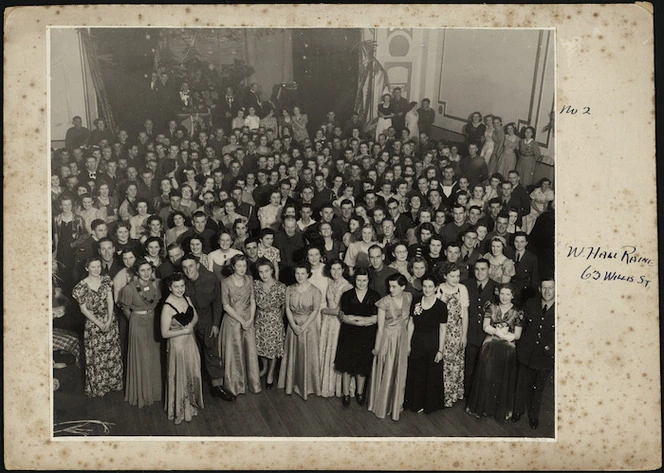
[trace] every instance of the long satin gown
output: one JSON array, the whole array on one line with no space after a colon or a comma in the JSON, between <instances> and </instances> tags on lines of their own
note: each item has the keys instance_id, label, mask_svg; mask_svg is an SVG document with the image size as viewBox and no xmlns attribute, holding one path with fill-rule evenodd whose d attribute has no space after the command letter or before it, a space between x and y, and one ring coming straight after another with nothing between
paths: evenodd
<instances>
[{"instance_id":1,"label":"long satin gown","mask_svg":"<svg viewBox=\"0 0 664 473\"><path fill-rule=\"evenodd\" d=\"M485 141L481 149L480 156L485 159L487 165L488 165L494 149L493 132L493 127L487 128L484 134Z\"/></svg>"},{"instance_id":2,"label":"long satin gown","mask_svg":"<svg viewBox=\"0 0 664 473\"><path fill-rule=\"evenodd\" d=\"M320 318L316 317L306 330L297 337L292 328L288 326L285 342L285 350L279 374L278 387L285 390L286 394L296 393L306 400L309 394L321 396L321 379L319 354L320 334ZM303 323L315 308L321 305L322 295L319 289L312 284L302 293L297 291L297 285L289 286L287 290L287 300L295 322L299 324Z\"/></svg>"},{"instance_id":3,"label":"long satin gown","mask_svg":"<svg viewBox=\"0 0 664 473\"><path fill-rule=\"evenodd\" d=\"M253 325L247 330L242 329L241 324L226 313L223 317L219 336L220 346L219 350L224 370L224 389L235 395L242 394L248 390L254 393L261 392L260 377L260 371L256 347L255 326ZM221 284L222 300L225 308L228 304L245 320L250 319L250 306L253 293L253 279L246 275L242 279L243 283L241 287L236 285L235 278L231 276L223 280Z\"/></svg>"},{"instance_id":4,"label":"long satin gown","mask_svg":"<svg viewBox=\"0 0 664 473\"><path fill-rule=\"evenodd\" d=\"M320 360L322 388L322 397L341 396L342 392L341 382L342 374L334 368L334 363L336 354L341 323L336 315L321 314ZM349 282L342 278L337 282L330 280L328 284L326 297L327 303L327 309L338 310L341 295L346 291L353 287Z\"/></svg>"},{"instance_id":5,"label":"long satin gown","mask_svg":"<svg viewBox=\"0 0 664 473\"><path fill-rule=\"evenodd\" d=\"M204 407L202 392L201 367L200 355L194 332L189 334L168 338L167 348L168 384L165 407L169 420L173 420L177 425L184 421L191 421L193 417L197 415L199 409ZM170 326L171 330L183 329L182 325L173 317ZM193 306L189 305L187 312L193 317Z\"/></svg>"},{"instance_id":6,"label":"long satin gown","mask_svg":"<svg viewBox=\"0 0 664 473\"><path fill-rule=\"evenodd\" d=\"M402 295L402 306L398 308L392 295L385 296L376 303L377 308L385 310L385 319L381 343L374 358L371 376L371 383L369 395L368 410L372 412L379 418L384 418L390 414L393 420L398 421L403 408L408 362L408 334L407 327L412 300L412 294L405 292Z\"/></svg>"},{"instance_id":7,"label":"long satin gown","mask_svg":"<svg viewBox=\"0 0 664 473\"><path fill-rule=\"evenodd\" d=\"M119 293L118 304L122 307L129 307L132 311L129 322L128 348L125 393L125 401L134 406L141 408L162 399L162 390L160 344L155 335L155 308L159 303L161 296L158 282L152 282L147 291L143 290L137 283L131 282L122 288Z\"/></svg>"},{"instance_id":8,"label":"long satin gown","mask_svg":"<svg viewBox=\"0 0 664 473\"><path fill-rule=\"evenodd\" d=\"M498 422L503 422L511 418L515 399L517 375L517 365L515 343L503 340L493 335L487 335L481 349L474 379L466 408L468 412L477 416L493 416ZM489 318L492 327L497 328L505 327L513 334L516 328L522 326L524 316L523 312L513 307L503 314L498 305L490 304L485 310L484 319Z\"/></svg>"},{"instance_id":9,"label":"long satin gown","mask_svg":"<svg viewBox=\"0 0 664 473\"><path fill-rule=\"evenodd\" d=\"M517 138L513 141L511 140L509 135L505 137L503 151L498 160L496 172L500 173L505 179L508 175L509 171L516 169L516 160L517 162L516 150L518 149L520 140Z\"/></svg>"}]
</instances>

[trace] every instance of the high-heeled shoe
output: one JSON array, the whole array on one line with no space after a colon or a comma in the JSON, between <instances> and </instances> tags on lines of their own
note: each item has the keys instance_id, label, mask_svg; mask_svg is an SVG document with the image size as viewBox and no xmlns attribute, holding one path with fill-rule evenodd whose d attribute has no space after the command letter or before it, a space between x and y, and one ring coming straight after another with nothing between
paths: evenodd
<instances>
[{"instance_id":1,"label":"high-heeled shoe","mask_svg":"<svg viewBox=\"0 0 664 473\"><path fill-rule=\"evenodd\" d=\"M365 404L366 400L365 393L356 393L355 397L358 404L358 405L362 406Z\"/></svg>"},{"instance_id":2,"label":"high-heeled shoe","mask_svg":"<svg viewBox=\"0 0 664 473\"><path fill-rule=\"evenodd\" d=\"M271 390L274 384L274 380L271 382L267 382L267 379L266 382L266 389L270 390L270 388Z\"/></svg>"},{"instance_id":3,"label":"high-heeled shoe","mask_svg":"<svg viewBox=\"0 0 664 473\"><path fill-rule=\"evenodd\" d=\"M350 395L343 395L342 398L342 405L345 407L349 407L350 405Z\"/></svg>"}]
</instances>

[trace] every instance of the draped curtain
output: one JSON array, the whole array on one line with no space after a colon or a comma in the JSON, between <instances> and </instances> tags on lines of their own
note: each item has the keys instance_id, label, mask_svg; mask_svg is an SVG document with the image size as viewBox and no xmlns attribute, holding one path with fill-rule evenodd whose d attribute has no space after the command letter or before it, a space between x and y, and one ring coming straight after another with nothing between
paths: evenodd
<instances>
[{"instance_id":1,"label":"draped curtain","mask_svg":"<svg viewBox=\"0 0 664 473\"><path fill-rule=\"evenodd\" d=\"M381 64L376 58L376 49L377 45L374 40L367 40L361 42L358 46L358 53L360 65L358 79L358 88L355 103L355 111L360 115L360 119L365 125L365 131L369 131L375 127L377 122L377 108L383 94L389 90L389 83L387 73Z\"/></svg>"},{"instance_id":2,"label":"draped curtain","mask_svg":"<svg viewBox=\"0 0 664 473\"><path fill-rule=\"evenodd\" d=\"M115 133L118 131L111 104L106 89L101 68L99 61L96 43L94 37L90 34L89 29L79 29L84 63L86 63L90 71L96 94L101 117L105 120L107 127Z\"/></svg>"}]
</instances>

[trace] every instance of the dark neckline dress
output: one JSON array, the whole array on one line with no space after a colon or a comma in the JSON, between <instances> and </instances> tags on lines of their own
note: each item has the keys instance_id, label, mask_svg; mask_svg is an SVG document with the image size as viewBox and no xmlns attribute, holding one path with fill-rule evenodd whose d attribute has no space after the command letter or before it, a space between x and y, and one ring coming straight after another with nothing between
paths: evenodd
<instances>
[{"instance_id":1,"label":"dark neckline dress","mask_svg":"<svg viewBox=\"0 0 664 473\"><path fill-rule=\"evenodd\" d=\"M409 357L404 406L414 412L424 409L425 414L444 408L443 367L442 361L435 364L434 360L439 346L439 330L440 324L447 323L447 305L437 298L429 309L423 309L420 305L421 313L415 313L418 306L421 302L422 296L413 301L410 313L415 328L411 341L411 351Z\"/></svg>"}]
</instances>

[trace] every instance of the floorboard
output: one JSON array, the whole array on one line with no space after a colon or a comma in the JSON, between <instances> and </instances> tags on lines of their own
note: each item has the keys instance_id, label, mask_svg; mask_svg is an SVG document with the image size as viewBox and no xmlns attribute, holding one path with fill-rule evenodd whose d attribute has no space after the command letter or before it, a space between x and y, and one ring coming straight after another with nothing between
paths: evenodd
<instances>
[{"instance_id":1,"label":"floorboard","mask_svg":"<svg viewBox=\"0 0 664 473\"><path fill-rule=\"evenodd\" d=\"M526 417L515 423L499 423L491 418L477 419L465 413L461 401L453 407L427 415L404 411L399 421L378 418L351 398L351 405L345 409L338 397L325 398L310 396L306 402L296 394L288 395L275 387L270 390L263 389L261 393L240 395L235 402L229 403L210 396L208 386L204 385L204 408L191 422L178 425L169 420L161 402L139 409L125 402L123 393L112 392L102 398L90 399L83 394L83 381L72 374L73 366L54 373L64 384L54 395L54 423L79 420L98 420L112 423L109 436L204 436L329 437L503 437L517 438L528 437L552 438L554 434L554 407L553 386L549 382L544 394L539 429L531 430Z\"/></svg>"}]
</instances>

